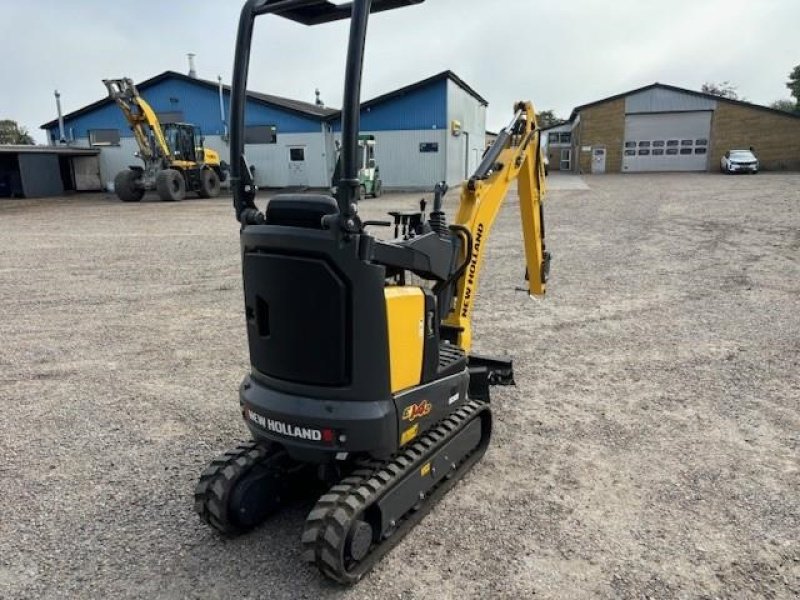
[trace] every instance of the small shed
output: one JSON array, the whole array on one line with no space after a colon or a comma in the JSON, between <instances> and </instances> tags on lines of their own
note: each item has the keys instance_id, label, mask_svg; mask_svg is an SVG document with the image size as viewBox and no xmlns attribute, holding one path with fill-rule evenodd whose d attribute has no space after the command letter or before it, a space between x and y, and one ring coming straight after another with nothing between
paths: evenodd
<instances>
[{"instance_id":1,"label":"small shed","mask_svg":"<svg viewBox=\"0 0 800 600\"><path fill-rule=\"evenodd\" d=\"M0 198L23 198L56 196L72 191L98 191L102 189L98 149L91 148L25 145L0 145Z\"/></svg>"}]
</instances>

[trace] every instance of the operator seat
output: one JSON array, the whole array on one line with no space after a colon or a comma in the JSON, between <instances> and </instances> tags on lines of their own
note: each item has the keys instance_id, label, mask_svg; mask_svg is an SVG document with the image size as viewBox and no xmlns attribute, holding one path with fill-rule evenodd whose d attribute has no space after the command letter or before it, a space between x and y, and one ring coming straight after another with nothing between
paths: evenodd
<instances>
[{"instance_id":1,"label":"operator seat","mask_svg":"<svg viewBox=\"0 0 800 600\"><path fill-rule=\"evenodd\" d=\"M319 194L280 194L272 198L267 205L265 216L267 225L278 225L316 229L322 229L322 220L325 216L338 214L339 210L336 200L330 196Z\"/></svg>"}]
</instances>

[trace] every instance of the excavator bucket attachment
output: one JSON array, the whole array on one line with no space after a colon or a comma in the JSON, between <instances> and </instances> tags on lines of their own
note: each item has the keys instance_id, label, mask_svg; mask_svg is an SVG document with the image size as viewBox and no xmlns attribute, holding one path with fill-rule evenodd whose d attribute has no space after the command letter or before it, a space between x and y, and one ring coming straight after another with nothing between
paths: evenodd
<instances>
[{"instance_id":1,"label":"excavator bucket attachment","mask_svg":"<svg viewBox=\"0 0 800 600\"><path fill-rule=\"evenodd\" d=\"M293 7L285 0L266 0L256 10L256 14L265 13L272 13L306 25L315 25L350 18L352 3L337 4L324 0ZM374 13L422 3L425 0L373 0L371 10ZM287 8L278 8L278 5L287 5Z\"/></svg>"}]
</instances>

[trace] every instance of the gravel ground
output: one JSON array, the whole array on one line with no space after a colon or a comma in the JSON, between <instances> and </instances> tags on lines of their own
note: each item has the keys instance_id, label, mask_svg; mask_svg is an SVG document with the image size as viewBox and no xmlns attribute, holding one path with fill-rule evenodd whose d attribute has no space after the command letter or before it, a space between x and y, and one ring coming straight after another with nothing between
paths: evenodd
<instances>
[{"instance_id":1,"label":"gravel ground","mask_svg":"<svg viewBox=\"0 0 800 600\"><path fill-rule=\"evenodd\" d=\"M516 198L510 196L491 239L475 319L475 351L514 355L518 386L494 391L496 434L487 456L361 584L348 590L329 583L300 562L299 538L307 505L289 509L253 533L229 542L216 537L192 512L193 482L210 458L244 437L235 390L247 367L236 227L227 200L125 205L103 195L0 203L0 442L3 503L0 509L0 598L428 598L796 598L800 585L800 174L763 174L756 177L701 175L587 177L588 191L555 176L547 210L549 247L554 256L549 296L538 302L515 290L524 272ZM412 207L416 196L397 195L365 203L364 212L373 219L390 207Z\"/></svg>"}]
</instances>

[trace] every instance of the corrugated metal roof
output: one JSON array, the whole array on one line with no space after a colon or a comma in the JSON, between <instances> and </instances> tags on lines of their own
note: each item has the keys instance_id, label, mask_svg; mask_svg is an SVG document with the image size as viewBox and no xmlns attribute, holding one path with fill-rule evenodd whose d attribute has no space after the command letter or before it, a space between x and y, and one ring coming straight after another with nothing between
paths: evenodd
<instances>
[{"instance_id":1,"label":"corrugated metal roof","mask_svg":"<svg viewBox=\"0 0 800 600\"><path fill-rule=\"evenodd\" d=\"M488 106L488 101L479 94L449 69L417 82L387 93L361 103L362 108L368 108L376 104L381 103L423 87L440 80L448 80L452 81L466 92L472 96L484 106Z\"/></svg>"},{"instance_id":2,"label":"corrugated metal roof","mask_svg":"<svg viewBox=\"0 0 800 600\"><path fill-rule=\"evenodd\" d=\"M337 109L329 108L278 96L248 91L247 95L251 100L278 107L300 114L320 118L331 116L340 113ZM177 79L201 86L218 90L219 83L213 81L195 78L173 71L166 71L156 76L137 84L138 89L144 90L167 79ZM70 120L91 112L99 108L113 103L112 99L106 97L80 109L64 115L64 120ZM49 129L55 127L58 121L55 119L40 126L41 129ZM230 86L223 85L224 90L230 92Z\"/></svg>"},{"instance_id":3,"label":"corrugated metal roof","mask_svg":"<svg viewBox=\"0 0 800 600\"><path fill-rule=\"evenodd\" d=\"M626 114L648 113L703 111L708 111L716 109L718 103L716 98L703 97L660 87L656 87L626 96Z\"/></svg>"},{"instance_id":4,"label":"corrugated metal roof","mask_svg":"<svg viewBox=\"0 0 800 600\"><path fill-rule=\"evenodd\" d=\"M17 154L51 154L81 156L89 156L99 154L100 150L96 148L86 147L58 146L28 145L0 145L0 153L8 154L12 153Z\"/></svg>"},{"instance_id":5,"label":"corrugated metal roof","mask_svg":"<svg viewBox=\"0 0 800 600\"><path fill-rule=\"evenodd\" d=\"M608 102L623 98L649 90L658 88L662 89L712 100L769 112L787 117L800 119L800 114L789 113L784 111L753 103L721 97L715 95L661 83L657 82L646 86L618 94L579 106L573 109L569 120L572 121L581 110Z\"/></svg>"},{"instance_id":6,"label":"corrugated metal roof","mask_svg":"<svg viewBox=\"0 0 800 600\"><path fill-rule=\"evenodd\" d=\"M278 96L248 91L248 99L268 105L284 109L294 113L326 120L334 119L341 116L341 110ZM447 70L427 78L363 102L361 108L369 108L375 105L389 101L441 80L451 80L486 107L489 102L451 71ZM137 84L137 88L144 90L167 79L176 79L204 87L218 90L218 82L196 78L180 73L172 71L166 71L158 75ZM64 120L71 120L113 103L111 99L106 97L82 108L64 115ZM57 126L58 121L55 119L40 126L41 129L51 129ZM230 92L230 86L222 85L225 91Z\"/></svg>"}]
</instances>

